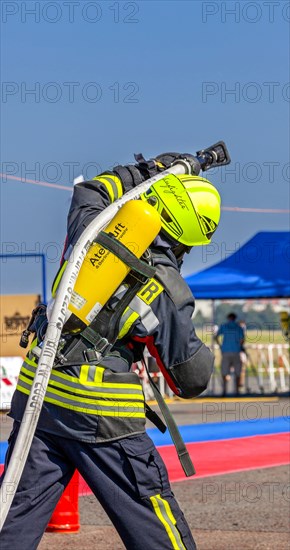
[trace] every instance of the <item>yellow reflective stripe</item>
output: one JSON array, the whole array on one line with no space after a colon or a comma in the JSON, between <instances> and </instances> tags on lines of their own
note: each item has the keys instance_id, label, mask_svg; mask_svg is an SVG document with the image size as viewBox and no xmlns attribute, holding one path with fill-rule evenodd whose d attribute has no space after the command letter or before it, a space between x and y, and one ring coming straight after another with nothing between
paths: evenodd
<instances>
[{"instance_id":1,"label":"yellow reflective stripe","mask_svg":"<svg viewBox=\"0 0 290 550\"><path fill-rule=\"evenodd\" d=\"M149 305L160 295L164 288L155 278L151 278L139 291L131 303L125 310L121 318L119 326L120 328L118 336L118 340L119 339L123 338L129 331L136 320L141 316L141 321L145 315L145 311L144 307L137 311L137 304L136 300L140 299L144 304L148 305L147 315L150 314L150 319L154 325L155 321L155 317L151 309ZM148 322L148 317L146 322Z\"/></svg>"},{"instance_id":2,"label":"yellow reflective stripe","mask_svg":"<svg viewBox=\"0 0 290 550\"><path fill-rule=\"evenodd\" d=\"M29 359L27 356L24 361L23 366L26 363L31 366L36 370L37 367L36 358L34 359Z\"/></svg>"},{"instance_id":3,"label":"yellow reflective stripe","mask_svg":"<svg viewBox=\"0 0 290 550\"><path fill-rule=\"evenodd\" d=\"M142 400L143 398L141 394L120 393L105 393L101 391L86 390L76 389L61 383L50 380L49 382L49 386L58 387L68 391L73 392L78 395L104 397L119 399L131 399Z\"/></svg>"},{"instance_id":4,"label":"yellow reflective stripe","mask_svg":"<svg viewBox=\"0 0 290 550\"><path fill-rule=\"evenodd\" d=\"M134 322L139 318L139 314L136 312L132 312L129 316L125 321L120 331L119 330L118 339L119 339L123 338L129 331ZM126 309L123 315L126 315L126 311L129 311L129 308ZM122 317L121 319L121 324L122 322Z\"/></svg>"},{"instance_id":5,"label":"yellow reflective stripe","mask_svg":"<svg viewBox=\"0 0 290 550\"><path fill-rule=\"evenodd\" d=\"M30 349L30 352L37 344L37 336L32 342Z\"/></svg>"},{"instance_id":6,"label":"yellow reflective stripe","mask_svg":"<svg viewBox=\"0 0 290 550\"><path fill-rule=\"evenodd\" d=\"M115 200L122 197L123 195L123 190L122 183L119 177L115 176L110 174L111 175L102 175L101 177L107 181L112 187L114 191Z\"/></svg>"},{"instance_id":7,"label":"yellow reflective stripe","mask_svg":"<svg viewBox=\"0 0 290 550\"><path fill-rule=\"evenodd\" d=\"M61 401L47 397L45 397L45 401L67 409L76 411L77 412L81 412L84 414L90 414L98 416L124 417L128 417L145 418L145 413L143 412L127 411L129 412L119 411L111 411L101 410L87 409L83 406L76 406L64 403Z\"/></svg>"},{"instance_id":8,"label":"yellow reflective stripe","mask_svg":"<svg viewBox=\"0 0 290 550\"><path fill-rule=\"evenodd\" d=\"M57 274L53 282L52 287L52 297L54 298L58 287L64 271L67 265L68 261L66 259L57 273Z\"/></svg>"},{"instance_id":9,"label":"yellow reflective stripe","mask_svg":"<svg viewBox=\"0 0 290 550\"><path fill-rule=\"evenodd\" d=\"M150 497L154 510L158 518L165 528L174 550L187 550L183 543L181 539L180 533L176 527L176 520L173 515L168 502L165 500L158 494L158 495Z\"/></svg>"},{"instance_id":10,"label":"yellow reflective stripe","mask_svg":"<svg viewBox=\"0 0 290 550\"><path fill-rule=\"evenodd\" d=\"M157 495L157 499L160 500L163 504L166 511L168 517L172 523L174 527L173 528L174 531L176 531L176 535L179 542L181 546L179 546L183 549L185 549L185 547L182 542L180 534L177 528L176 527L176 520L173 514L169 504L168 501L162 498L161 495Z\"/></svg>"},{"instance_id":11,"label":"yellow reflective stripe","mask_svg":"<svg viewBox=\"0 0 290 550\"><path fill-rule=\"evenodd\" d=\"M133 404L127 402L132 400L132 403L136 403L136 407L140 408L144 406L144 399L143 395L137 395L133 393L110 393L94 392L82 390L78 391L73 390L76 395L57 389L61 385L54 382L49 382L47 390L57 395L65 397L73 400L74 401L82 401L86 403L98 403L103 404L107 407L112 406L125 404L121 400L126 401L126 405L131 408ZM20 373L18 379L32 387L33 381L25 376L25 374ZM82 395L85 396L87 395L91 397L102 397L102 400L94 399L82 399ZM72 388L70 388L61 384L64 390L68 390L72 391ZM107 399L111 402L106 404L105 401ZM133 400L139 400L137 405L137 401Z\"/></svg>"},{"instance_id":12,"label":"yellow reflective stripe","mask_svg":"<svg viewBox=\"0 0 290 550\"><path fill-rule=\"evenodd\" d=\"M31 378L31 377L34 378L34 376L32 372L27 369L23 366L22 365L19 375L18 379L19 378L20 378L22 374L26 374L27 376ZM32 385L32 380L31 383Z\"/></svg>"},{"instance_id":13,"label":"yellow reflective stripe","mask_svg":"<svg viewBox=\"0 0 290 550\"><path fill-rule=\"evenodd\" d=\"M86 382L84 386L89 387L96 388L96 391L79 389L80 383L79 379L72 377L68 375L63 375L63 373L58 373L58 371L53 370L51 375L55 378L76 384L76 386L71 386L67 384L63 384L58 380L53 380L51 377L48 383L57 387L59 386L64 388L71 392L79 393L85 395L96 395L100 394L103 395L105 389L109 388L113 388L118 390L118 394L112 394L107 391L105 395L111 396L116 395L124 395L124 390L129 390L139 392L136 394L127 394L131 396L135 395L142 399L143 397L143 392L141 384L135 384L113 383L112 384L108 383L102 382L100 377L100 383L98 380L95 382ZM24 373L33 378L35 374L29 370L23 365L19 374ZM101 371L106 370L102 367L96 367ZM99 372L96 376L101 376L103 372ZM31 366L35 368L35 364Z\"/></svg>"},{"instance_id":14,"label":"yellow reflective stripe","mask_svg":"<svg viewBox=\"0 0 290 550\"><path fill-rule=\"evenodd\" d=\"M127 389L139 389L140 391L140 384L135 384L115 383L102 382L102 380L99 384L100 388L106 388ZM58 378L62 378L63 380L67 380L71 381L75 383L79 383L79 379L75 377L59 372L56 370L52 370L53 375ZM86 386L91 387L89 386L95 387L97 383L93 382L86 382Z\"/></svg>"},{"instance_id":15,"label":"yellow reflective stripe","mask_svg":"<svg viewBox=\"0 0 290 550\"><path fill-rule=\"evenodd\" d=\"M87 398L83 400L77 396L72 395L68 395L68 394L60 390L53 388L47 388L50 392L60 397L64 397L67 399L74 401L96 405L100 405L106 407L121 407L125 405L129 408L135 407L144 409L144 402L139 402L135 401L129 402L128 398L124 402L120 401L120 395L118 396L119 400L110 399L107 404L104 395L104 399L99 400L97 399L93 399Z\"/></svg>"},{"instance_id":16,"label":"yellow reflective stripe","mask_svg":"<svg viewBox=\"0 0 290 550\"><path fill-rule=\"evenodd\" d=\"M115 398L143 400L143 395L141 392L136 394L132 393L124 393L121 391L117 393L106 392L106 394L102 391L84 390L63 384L61 382L52 380L50 378L49 382L49 386L58 387L67 391L71 393L73 392L78 395L102 397L102 396L110 398ZM31 372L24 368L22 368L20 372L19 378L28 383L32 385L33 381L31 380L32 374ZM139 390L142 390L141 385ZM28 378L25 377L27 374Z\"/></svg>"},{"instance_id":17,"label":"yellow reflective stripe","mask_svg":"<svg viewBox=\"0 0 290 550\"><path fill-rule=\"evenodd\" d=\"M106 393L81 390L75 390L70 387L50 381L47 390L57 395L76 401L85 402L91 404L100 404L106 406L123 406L125 401L126 406L130 407L135 406L138 408L144 407L144 400L143 395L130 394L116 393L118 394L110 393ZM24 374L20 374L18 380L22 381L28 385L32 386L33 381L25 376ZM87 395L91 397L104 397L100 400L96 399L89 399L81 400L81 395L85 396ZM57 387L61 387L65 390L74 391L75 395L62 391ZM105 402L108 397L108 403Z\"/></svg>"},{"instance_id":18,"label":"yellow reflective stripe","mask_svg":"<svg viewBox=\"0 0 290 550\"><path fill-rule=\"evenodd\" d=\"M169 537L171 542L174 549L174 550L178 550L179 548L177 545L174 535L170 526L163 516L160 509L158 502L156 498L152 496L150 499L152 503L155 512L158 518L165 528L166 531Z\"/></svg>"},{"instance_id":19,"label":"yellow reflective stripe","mask_svg":"<svg viewBox=\"0 0 290 550\"><path fill-rule=\"evenodd\" d=\"M77 395L84 396L101 397L105 397L118 399L128 399L143 400L143 394L126 393L121 392L115 393L108 392L105 393L102 391L84 390L77 388L72 387L50 379L49 382L49 387L53 386L54 387L63 389L72 393L73 391ZM23 367L20 372L19 379L22 379L23 381L32 385L33 381L31 379L32 373ZM25 377L25 373L29 377L27 378Z\"/></svg>"},{"instance_id":20,"label":"yellow reflective stripe","mask_svg":"<svg viewBox=\"0 0 290 550\"><path fill-rule=\"evenodd\" d=\"M76 406L64 403L55 399L44 397L44 401L51 403L64 408L85 414L90 414L98 416L119 417L125 417L145 418L145 413L131 411L127 412L107 411L88 409L84 407ZM17 390L27 395L31 392L27 389L17 385Z\"/></svg>"},{"instance_id":21,"label":"yellow reflective stripe","mask_svg":"<svg viewBox=\"0 0 290 550\"><path fill-rule=\"evenodd\" d=\"M106 187L108 194L110 198L111 203L113 203L115 199L114 197L114 193L112 187L106 179L101 177L96 177L98 178L93 178L100 182Z\"/></svg>"},{"instance_id":22,"label":"yellow reflective stripe","mask_svg":"<svg viewBox=\"0 0 290 550\"><path fill-rule=\"evenodd\" d=\"M141 388L140 384L128 384L119 382L117 383L111 383L99 381L98 384L100 388L104 387L105 388L128 389L135 389L140 390ZM52 369L52 373L56 378L60 378L66 380L79 384L80 383L79 378L59 372L58 370ZM87 381L85 385L89 387L91 386L93 387L97 386L95 381ZM25 362L36 369L36 364L30 360L26 358ZM103 368L102 366L97 368Z\"/></svg>"},{"instance_id":23,"label":"yellow reflective stripe","mask_svg":"<svg viewBox=\"0 0 290 550\"><path fill-rule=\"evenodd\" d=\"M79 382L85 385L88 380L88 377L90 366L89 364L84 364L86 365L82 365L80 372Z\"/></svg>"},{"instance_id":24,"label":"yellow reflective stripe","mask_svg":"<svg viewBox=\"0 0 290 550\"><path fill-rule=\"evenodd\" d=\"M30 394L30 390L27 389L23 387L18 383L16 387L16 390L26 394L28 395Z\"/></svg>"},{"instance_id":25,"label":"yellow reflective stripe","mask_svg":"<svg viewBox=\"0 0 290 550\"><path fill-rule=\"evenodd\" d=\"M54 369L52 369L52 374L58 378L62 378L61 379L70 381L75 383L79 383L79 378L71 376L72 375L65 374ZM87 382L86 384L87 386L94 385L94 383L92 382Z\"/></svg>"},{"instance_id":26,"label":"yellow reflective stripe","mask_svg":"<svg viewBox=\"0 0 290 550\"><path fill-rule=\"evenodd\" d=\"M36 371L37 366L36 359L34 359L32 360L27 357L26 356L24 363L24 364L26 363L31 366L35 368Z\"/></svg>"},{"instance_id":27,"label":"yellow reflective stripe","mask_svg":"<svg viewBox=\"0 0 290 550\"><path fill-rule=\"evenodd\" d=\"M135 388L140 390L140 385L138 384L133 384L115 383L110 383L104 382L100 385L105 388L126 388L128 389Z\"/></svg>"},{"instance_id":28,"label":"yellow reflective stripe","mask_svg":"<svg viewBox=\"0 0 290 550\"><path fill-rule=\"evenodd\" d=\"M18 388L19 382L22 381L28 385L32 386L33 382L32 380L28 378L24 375L20 373L18 379L17 390Z\"/></svg>"},{"instance_id":29,"label":"yellow reflective stripe","mask_svg":"<svg viewBox=\"0 0 290 550\"><path fill-rule=\"evenodd\" d=\"M99 182L105 186L109 195L111 202L113 202L119 198L123 195L123 192L121 180L117 177L112 175L102 175L100 176L96 176L96 177L92 179Z\"/></svg>"},{"instance_id":30,"label":"yellow reflective stripe","mask_svg":"<svg viewBox=\"0 0 290 550\"><path fill-rule=\"evenodd\" d=\"M99 367L99 365L96 369L94 381L94 383L101 385L103 381L104 367Z\"/></svg>"}]
</instances>

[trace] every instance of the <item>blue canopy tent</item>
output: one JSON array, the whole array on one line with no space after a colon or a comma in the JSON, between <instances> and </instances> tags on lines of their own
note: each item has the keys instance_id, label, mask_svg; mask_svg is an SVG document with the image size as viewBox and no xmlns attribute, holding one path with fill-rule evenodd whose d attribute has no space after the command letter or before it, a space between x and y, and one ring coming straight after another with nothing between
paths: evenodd
<instances>
[{"instance_id":1,"label":"blue canopy tent","mask_svg":"<svg viewBox=\"0 0 290 550\"><path fill-rule=\"evenodd\" d=\"M190 276L185 279L196 299L237 299L260 298L281 298L290 296L290 232L259 232L228 258L209 268Z\"/></svg>"},{"instance_id":2,"label":"blue canopy tent","mask_svg":"<svg viewBox=\"0 0 290 550\"><path fill-rule=\"evenodd\" d=\"M214 323L214 305L216 299L286 298L290 296L290 232L259 232L228 258L211 267L186 278L187 283L196 299L210 299L212 303L212 319ZM275 391L276 382L271 379L271 391ZM215 394L215 379L213 379L212 393ZM214 333L212 333L212 348L214 345Z\"/></svg>"}]
</instances>

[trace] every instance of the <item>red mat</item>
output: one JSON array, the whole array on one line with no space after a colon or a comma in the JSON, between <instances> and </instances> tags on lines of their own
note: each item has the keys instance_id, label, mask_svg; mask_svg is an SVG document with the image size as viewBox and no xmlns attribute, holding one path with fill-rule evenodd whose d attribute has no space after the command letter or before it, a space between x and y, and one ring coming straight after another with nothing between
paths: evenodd
<instances>
[{"instance_id":1,"label":"red mat","mask_svg":"<svg viewBox=\"0 0 290 550\"><path fill-rule=\"evenodd\" d=\"M196 470L196 475L191 478L186 478L181 467L174 447L171 445L160 447L158 449L168 469L170 481L183 481L187 479L192 479L229 473L246 470L284 465L290 463L290 442L289 433L273 434L215 441L192 443L188 443L187 447ZM90 494L92 492L81 477L79 491L80 495ZM0 474L4 466L0 465Z\"/></svg>"},{"instance_id":2,"label":"red mat","mask_svg":"<svg viewBox=\"0 0 290 550\"><path fill-rule=\"evenodd\" d=\"M191 443L186 445L196 470L195 478L216 475L245 470L275 466L286 464L290 463L290 444L289 433L280 433L280 434L246 437L242 438L207 442ZM158 449L169 471L169 476L171 481L178 481L186 479L184 475L175 451L171 446L165 446Z\"/></svg>"},{"instance_id":3,"label":"red mat","mask_svg":"<svg viewBox=\"0 0 290 550\"><path fill-rule=\"evenodd\" d=\"M196 470L196 475L191 478L187 478L184 474L174 447L170 445L157 448L168 469L170 481L183 481L187 479L193 479L210 476L218 475L240 471L284 465L290 463L290 444L289 433L272 434L270 435L256 436L208 442L189 443L186 445ZM85 495L92 492L82 478L80 480L80 495Z\"/></svg>"}]
</instances>

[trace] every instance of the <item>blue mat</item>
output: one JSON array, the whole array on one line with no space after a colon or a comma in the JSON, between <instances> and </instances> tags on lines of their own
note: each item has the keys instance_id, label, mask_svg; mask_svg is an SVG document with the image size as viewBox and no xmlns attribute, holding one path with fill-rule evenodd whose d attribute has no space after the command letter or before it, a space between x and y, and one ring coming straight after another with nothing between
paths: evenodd
<instances>
[{"instance_id":1,"label":"blue mat","mask_svg":"<svg viewBox=\"0 0 290 550\"><path fill-rule=\"evenodd\" d=\"M237 438L250 436L270 434L280 433L289 431L290 425L290 417L276 417L269 419L264 419L236 421L216 423L196 424L179 426L180 432L185 443L208 441ZM156 446L167 445L173 444L168 429L164 435L156 428L146 430L148 435L152 438Z\"/></svg>"},{"instance_id":2,"label":"blue mat","mask_svg":"<svg viewBox=\"0 0 290 550\"><path fill-rule=\"evenodd\" d=\"M7 442L0 442L0 464L2 464L4 463L6 451L8 446Z\"/></svg>"},{"instance_id":3,"label":"blue mat","mask_svg":"<svg viewBox=\"0 0 290 550\"><path fill-rule=\"evenodd\" d=\"M215 423L197 424L178 426L185 443L210 441L260 435L288 432L290 427L290 417L274 417L276 418L266 419L249 420ZM155 446L171 445L172 441L168 430L164 435L156 428L152 429L148 429L147 432L154 442ZM4 463L5 454L7 449L7 442L0 442L0 464Z\"/></svg>"}]
</instances>

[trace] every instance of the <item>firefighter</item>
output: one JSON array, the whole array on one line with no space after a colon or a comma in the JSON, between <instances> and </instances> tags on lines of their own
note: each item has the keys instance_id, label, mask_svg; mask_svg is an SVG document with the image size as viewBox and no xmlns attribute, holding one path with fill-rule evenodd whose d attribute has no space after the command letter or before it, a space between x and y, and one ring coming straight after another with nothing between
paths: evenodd
<instances>
[{"instance_id":1,"label":"firefighter","mask_svg":"<svg viewBox=\"0 0 290 550\"><path fill-rule=\"evenodd\" d=\"M171 387L184 397L196 396L205 389L212 371L213 355L196 335L191 320L194 309L194 299L180 272L183 256L195 245L208 244L218 225L220 214L220 200L218 192L208 181L199 177L195 158L187 155L187 160L192 163L193 176L168 176L153 185L141 199L147 201L157 209L161 218L161 230L150 247L149 262L155 270L153 277L143 285L123 313L117 325L117 339L108 353L98 362L94 346L87 345L87 350L68 354L64 362L60 361L53 368L40 417L27 461L12 505L1 534L0 543L1 550L17 549L32 550L37 547L61 494L77 469L88 484L115 526L126 548L133 550L196 549L195 543L187 523L171 490L165 465L151 440L145 432L145 413L144 398L140 381L136 373L130 371L131 364L140 358L140 348L146 344L163 372L168 373ZM85 226L107 206L134 186L171 165L174 160L185 157L176 153L167 153L147 162L142 157L136 165L119 166L90 180L76 184L68 216L68 233L61 272ZM34 349L44 337L47 320L43 310L34 319L35 338L23 364L9 414L14 420L5 462L6 470L12 452L36 369L37 359ZM60 280L60 273L54 282L54 293Z\"/></svg>"}]
</instances>

